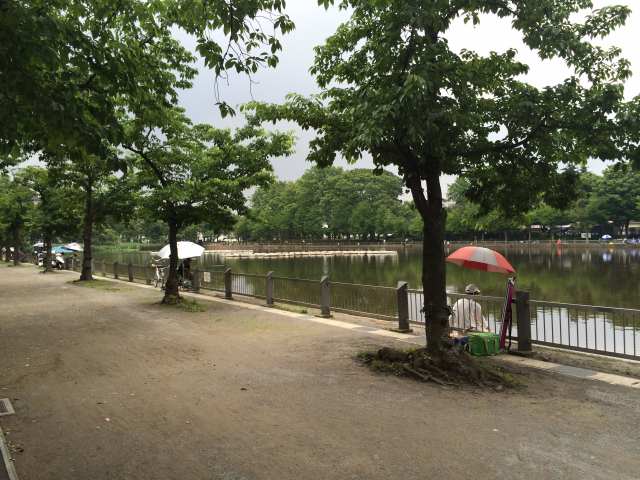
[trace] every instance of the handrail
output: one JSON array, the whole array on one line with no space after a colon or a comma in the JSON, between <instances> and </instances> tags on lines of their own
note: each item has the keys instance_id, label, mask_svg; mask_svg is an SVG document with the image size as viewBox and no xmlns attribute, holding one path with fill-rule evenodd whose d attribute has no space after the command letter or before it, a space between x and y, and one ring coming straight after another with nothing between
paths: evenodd
<instances>
[{"instance_id":1,"label":"handrail","mask_svg":"<svg viewBox=\"0 0 640 480\"><path fill-rule=\"evenodd\" d=\"M397 289L394 287L379 285L361 284L355 283L341 282L331 281L331 285L356 286L361 287L372 288L385 289L394 291Z\"/></svg>"},{"instance_id":2,"label":"handrail","mask_svg":"<svg viewBox=\"0 0 640 480\"><path fill-rule=\"evenodd\" d=\"M587 309L604 312L636 313L640 313L640 309L580 304L542 300L529 300L530 305L536 305L562 308ZM468 298L476 300L497 301L503 301L505 297L482 295L473 295L457 292L447 292L447 296L453 296L461 298ZM395 290L395 287L380 285L361 284L355 283L330 281L333 286L347 286L371 288L389 290ZM317 284L320 280L290 277L272 276L272 280L281 280L303 282ZM253 278L264 278L264 275L251 273L237 272L232 272L233 275L243 276ZM221 271L198 268L199 273L207 272L213 274L221 274ZM408 293L419 294L423 294L423 289L407 289ZM153 267L150 265L131 264L133 268L148 268ZM118 266L126 267L128 265L123 263ZM220 266L216 264L214 267Z\"/></svg>"},{"instance_id":3,"label":"handrail","mask_svg":"<svg viewBox=\"0 0 640 480\"><path fill-rule=\"evenodd\" d=\"M599 306L595 305L579 304L567 303L551 301L539 300L530 300L530 304L535 305L539 305L563 308L589 309L606 312L640 313L640 309L635 309L620 307Z\"/></svg>"},{"instance_id":4,"label":"handrail","mask_svg":"<svg viewBox=\"0 0 640 480\"><path fill-rule=\"evenodd\" d=\"M313 283L317 283L320 281L318 280L300 278L286 277L276 276L272 276L273 281L274 280L282 280L295 281L299 281Z\"/></svg>"},{"instance_id":5,"label":"handrail","mask_svg":"<svg viewBox=\"0 0 640 480\"><path fill-rule=\"evenodd\" d=\"M446 296L455 296L463 298L468 298L478 300L482 300L503 301L505 297L494 296L478 295L474 295L456 292L446 292ZM408 293L423 294L423 289L408 289Z\"/></svg>"}]
</instances>

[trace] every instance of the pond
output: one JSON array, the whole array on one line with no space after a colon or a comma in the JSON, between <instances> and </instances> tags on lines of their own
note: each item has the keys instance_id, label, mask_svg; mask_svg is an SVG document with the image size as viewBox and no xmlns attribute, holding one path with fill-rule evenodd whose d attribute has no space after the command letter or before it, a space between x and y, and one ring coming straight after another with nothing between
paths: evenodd
<instances>
[{"instance_id":1,"label":"pond","mask_svg":"<svg viewBox=\"0 0 640 480\"><path fill-rule=\"evenodd\" d=\"M494 247L511 262L518 272L518 289L529 291L532 299L617 307L640 308L640 249L631 247L596 245L592 246L529 246L525 245ZM421 288L421 249L417 247L397 248L397 255L377 256L352 256L285 258L225 258L215 253L206 253L200 263L204 268L225 264L236 272L264 274L272 270L276 276L318 280L324 275L328 275L334 281L374 285L395 286L399 280L408 282L411 288ZM483 295L503 296L506 278L502 275L464 269L455 265L447 265L447 289L451 292L462 292L466 284L475 283L480 287ZM96 255L97 259L148 264L150 257L147 251L123 254Z\"/></svg>"}]
</instances>

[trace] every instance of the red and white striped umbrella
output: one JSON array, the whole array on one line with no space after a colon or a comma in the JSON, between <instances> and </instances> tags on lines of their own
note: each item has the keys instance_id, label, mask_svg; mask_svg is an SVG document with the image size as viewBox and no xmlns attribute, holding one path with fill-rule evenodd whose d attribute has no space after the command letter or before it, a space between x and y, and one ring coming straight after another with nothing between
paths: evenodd
<instances>
[{"instance_id":1,"label":"red and white striped umbrella","mask_svg":"<svg viewBox=\"0 0 640 480\"><path fill-rule=\"evenodd\" d=\"M447 261L466 268L492 272L509 274L510 273L515 273L513 266L508 262L504 256L497 252L488 248L472 246L466 246L457 250L447 257Z\"/></svg>"}]
</instances>

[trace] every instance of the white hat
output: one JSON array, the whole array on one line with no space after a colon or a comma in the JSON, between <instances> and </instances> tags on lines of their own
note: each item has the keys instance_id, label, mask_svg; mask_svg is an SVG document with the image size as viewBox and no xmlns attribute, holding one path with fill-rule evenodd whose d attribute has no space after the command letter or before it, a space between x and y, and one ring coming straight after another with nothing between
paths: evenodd
<instances>
[{"instance_id":1,"label":"white hat","mask_svg":"<svg viewBox=\"0 0 640 480\"><path fill-rule=\"evenodd\" d=\"M465 287L465 293L473 295L476 294L480 294L480 290L478 286L474 284L470 284Z\"/></svg>"}]
</instances>

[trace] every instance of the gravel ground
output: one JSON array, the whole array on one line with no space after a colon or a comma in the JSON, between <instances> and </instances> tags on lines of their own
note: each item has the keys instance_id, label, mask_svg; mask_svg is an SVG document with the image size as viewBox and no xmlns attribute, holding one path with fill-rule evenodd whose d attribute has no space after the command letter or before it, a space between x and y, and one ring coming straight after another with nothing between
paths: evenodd
<instances>
[{"instance_id":1,"label":"gravel ground","mask_svg":"<svg viewBox=\"0 0 640 480\"><path fill-rule=\"evenodd\" d=\"M637 390L529 371L522 373L527 389L500 393L465 390L445 390L433 385L374 374L352 360L359 350L394 344L392 340L285 317L276 311L264 312L227 304L202 302L207 310L193 313L159 305L160 292L119 284L106 289L81 287L68 282L75 277L69 273L39 274L32 267L8 268L0 263L0 397L11 397L17 414L0 418L0 424L8 437L21 480L52 479L202 479L239 480L262 479L367 479L462 478L491 479L503 476L513 479L637 479L640 475L640 400Z\"/></svg>"}]
</instances>

